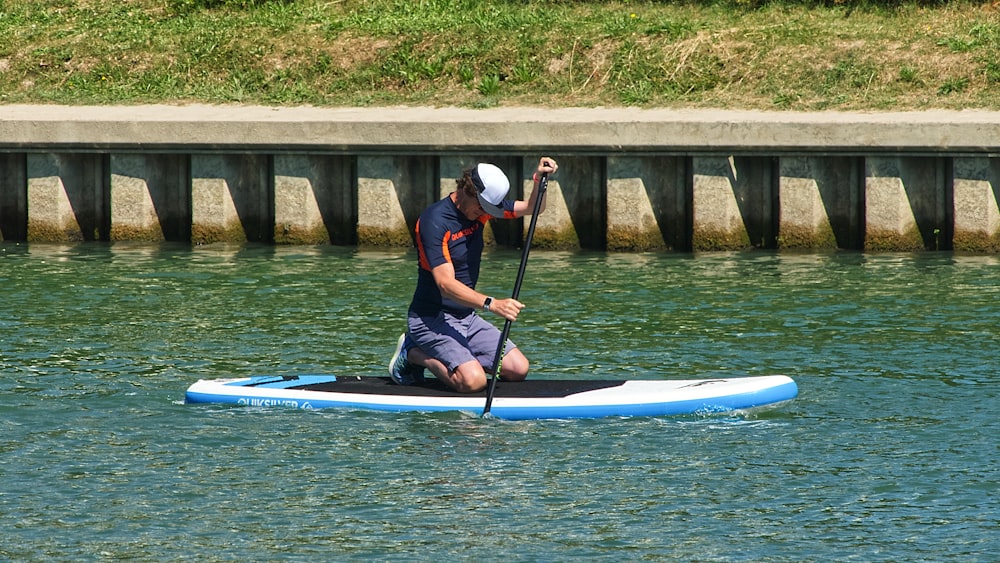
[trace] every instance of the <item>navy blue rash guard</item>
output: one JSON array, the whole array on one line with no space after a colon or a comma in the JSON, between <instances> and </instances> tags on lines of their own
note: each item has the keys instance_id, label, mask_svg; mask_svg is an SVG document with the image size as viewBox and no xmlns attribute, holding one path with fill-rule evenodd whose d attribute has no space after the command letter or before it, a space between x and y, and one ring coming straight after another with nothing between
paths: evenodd
<instances>
[{"instance_id":1,"label":"navy blue rash guard","mask_svg":"<svg viewBox=\"0 0 1000 563\"><path fill-rule=\"evenodd\" d=\"M433 204L423 211L416 224L416 236L419 259L418 280L410 307L410 314L421 316L436 316L442 309L460 318L468 315L473 309L444 298L434 280L432 269L447 262L452 263L457 280L474 289L478 280L483 246L483 228L492 216L485 214L474 220L467 219L448 196ZM504 218L515 218L513 210L514 200L503 200Z\"/></svg>"}]
</instances>

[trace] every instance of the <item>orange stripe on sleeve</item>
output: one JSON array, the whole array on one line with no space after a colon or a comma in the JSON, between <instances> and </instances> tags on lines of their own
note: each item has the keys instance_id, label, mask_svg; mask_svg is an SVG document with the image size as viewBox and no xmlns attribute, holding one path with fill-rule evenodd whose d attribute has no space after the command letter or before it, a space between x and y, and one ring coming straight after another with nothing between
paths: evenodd
<instances>
[{"instance_id":1,"label":"orange stripe on sleeve","mask_svg":"<svg viewBox=\"0 0 1000 563\"><path fill-rule=\"evenodd\" d=\"M420 268L430 271L429 263L427 259L420 235L420 222L418 218L415 228L415 235L417 245Z\"/></svg>"},{"instance_id":2,"label":"orange stripe on sleeve","mask_svg":"<svg viewBox=\"0 0 1000 563\"><path fill-rule=\"evenodd\" d=\"M442 252L446 261L450 263L452 262L450 255L449 243L451 236L451 232L449 231L444 234L442 241Z\"/></svg>"}]
</instances>

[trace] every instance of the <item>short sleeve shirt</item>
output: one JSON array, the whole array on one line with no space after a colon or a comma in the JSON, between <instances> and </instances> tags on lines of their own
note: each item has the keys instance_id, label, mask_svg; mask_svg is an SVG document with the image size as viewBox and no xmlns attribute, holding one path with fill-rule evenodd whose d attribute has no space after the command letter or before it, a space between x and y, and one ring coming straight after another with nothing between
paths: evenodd
<instances>
[{"instance_id":1,"label":"short sleeve shirt","mask_svg":"<svg viewBox=\"0 0 1000 563\"><path fill-rule=\"evenodd\" d=\"M410 309L411 313L423 316L433 316L444 310L461 317L470 313L474 310L443 297L434 280L432 272L434 268L450 261L455 271L456 279L471 288L475 288L478 280L483 246L483 229L491 216L487 214L471 221L462 214L450 197L446 197L423 210L416 224L416 236L419 262L418 279ZM513 200L504 200L505 218L514 218Z\"/></svg>"}]
</instances>

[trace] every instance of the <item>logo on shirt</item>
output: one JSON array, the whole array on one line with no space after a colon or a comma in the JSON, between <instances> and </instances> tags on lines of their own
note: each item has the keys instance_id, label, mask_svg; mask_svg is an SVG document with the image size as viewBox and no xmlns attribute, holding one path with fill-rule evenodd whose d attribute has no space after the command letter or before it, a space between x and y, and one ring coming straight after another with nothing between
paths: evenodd
<instances>
[{"instance_id":1,"label":"logo on shirt","mask_svg":"<svg viewBox=\"0 0 1000 563\"><path fill-rule=\"evenodd\" d=\"M483 225L478 221L469 227L460 231L451 234L451 241L456 241L467 236L471 235L479 229Z\"/></svg>"}]
</instances>

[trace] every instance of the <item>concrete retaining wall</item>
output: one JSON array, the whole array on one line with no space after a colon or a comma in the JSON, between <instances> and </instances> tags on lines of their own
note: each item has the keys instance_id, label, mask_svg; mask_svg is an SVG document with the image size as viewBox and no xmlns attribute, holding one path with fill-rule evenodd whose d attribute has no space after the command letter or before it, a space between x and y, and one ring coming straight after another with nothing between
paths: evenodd
<instances>
[{"instance_id":1,"label":"concrete retaining wall","mask_svg":"<svg viewBox=\"0 0 1000 563\"><path fill-rule=\"evenodd\" d=\"M36 241L118 240L408 246L419 211L454 188L454 177L475 161L490 160L508 172L518 196L531 188L529 178L540 154L557 157L561 171L550 181L547 211L538 221L535 243L539 248L686 251L754 248L899 250L944 249L994 253L1000 251L1000 114L984 112L934 112L903 114L796 114L749 112L511 108L502 110L259 108L194 106L124 108L0 106L0 239ZM527 222L498 222L493 223L488 236L500 245L517 246Z\"/></svg>"}]
</instances>

